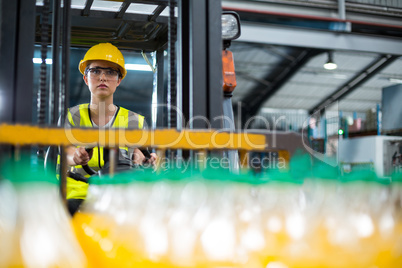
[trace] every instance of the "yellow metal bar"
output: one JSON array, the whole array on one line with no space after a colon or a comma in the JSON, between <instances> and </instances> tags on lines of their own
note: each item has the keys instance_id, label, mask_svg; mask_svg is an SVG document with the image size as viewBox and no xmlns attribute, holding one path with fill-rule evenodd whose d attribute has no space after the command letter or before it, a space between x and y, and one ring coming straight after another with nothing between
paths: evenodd
<instances>
[{"instance_id":1,"label":"yellow metal bar","mask_svg":"<svg viewBox=\"0 0 402 268\"><path fill-rule=\"evenodd\" d=\"M281 158L285 161L286 165L288 165L290 160L290 153L286 150L279 150L278 153L278 158L281 159Z\"/></svg>"},{"instance_id":2,"label":"yellow metal bar","mask_svg":"<svg viewBox=\"0 0 402 268\"><path fill-rule=\"evenodd\" d=\"M81 128L49 128L26 125L16 125L0 124L0 143L17 145L21 146L28 145L57 145L66 146L71 144L85 146L97 145L111 147L121 146L138 147L144 147L180 149L198 150L205 149L230 149L253 150L263 150L267 148L266 139L265 135L245 133L236 133L224 132L216 130L186 130L178 131L170 129L151 130L137 130L119 129L101 130L89 128L85 129Z\"/></svg>"},{"instance_id":3,"label":"yellow metal bar","mask_svg":"<svg viewBox=\"0 0 402 268\"><path fill-rule=\"evenodd\" d=\"M205 150L199 150L196 154L196 161L198 168L200 171L204 171L207 165L207 151Z\"/></svg>"},{"instance_id":4,"label":"yellow metal bar","mask_svg":"<svg viewBox=\"0 0 402 268\"><path fill-rule=\"evenodd\" d=\"M243 171L244 170L249 168L249 160L250 156L248 151L244 150L240 150L239 152L240 158L239 156L240 160L240 167Z\"/></svg>"},{"instance_id":5,"label":"yellow metal bar","mask_svg":"<svg viewBox=\"0 0 402 268\"><path fill-rule=\"evenodd\" d=\"M160 173L162 169L161 167L165 164L164 163L163 161L167 160L165 156L166 149L159 149L157 150L156 151L157 159L155 165L155 169L157 173Z\"/></svg>"},{"instance_id":6,"label":"yellow metal bar","mask_svg":"<svg viewBox=\"0 0 402 268\"><path fill-rule=\"evenodd\" d=\"M67 207L67 169L68 171L67 161L66 148L62 147L60 153L60 177L60 191L61 199L64 205Z\"/></svg>"}]
</instances>

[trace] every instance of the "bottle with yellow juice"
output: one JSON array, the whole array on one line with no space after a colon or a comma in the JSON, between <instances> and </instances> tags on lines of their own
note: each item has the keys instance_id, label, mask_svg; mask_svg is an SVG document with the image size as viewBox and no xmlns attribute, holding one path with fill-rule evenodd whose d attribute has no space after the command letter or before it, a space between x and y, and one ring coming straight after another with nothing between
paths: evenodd
<instances>
[{"instance_id":1,"label":"bottle with yellow juice","mask_svg":"<svg viewBox=\"0 0 402 268\"><path fill-rule=\"evenodd\" d=\"M58 184L55 174L49 174L36 162L27 157L23 156L21 160L16 161L10 160L3 164L1 168L2 172L0 180L0 267L74 267L80 268L88 267L85 256L75 237L70 218L66 209L61 200Z\"/></svg>"}]
</instances>

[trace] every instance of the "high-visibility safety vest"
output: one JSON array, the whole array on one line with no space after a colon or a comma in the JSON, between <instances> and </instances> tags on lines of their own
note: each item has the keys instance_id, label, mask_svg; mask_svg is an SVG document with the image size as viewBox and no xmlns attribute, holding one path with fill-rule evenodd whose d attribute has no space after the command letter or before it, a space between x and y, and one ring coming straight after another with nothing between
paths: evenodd
<instances>
[{"instance_id":1,"label":"high-visibility safety vest","mask_svg":"<svg viewBox=\"0 0 402 268\"><path fill-rule=\"evenodd\" d=\"M117 106L117 110L114 117L112 119L110 126L112 128L119 128L142 129L144 124L144 117L138 114L121 107ZM68 109L67 115L67 119L65 123L65 127L87 127L92 128L94 127L91 119L90 108L89 103L81 104ZM67 199L85 199L87 194L88 184L80 181L75 180L67 176L67 185L66 189ZM92 157L88 163L89 167L96 171L100 170L104 165L104 158L103 147L98 146L93 148ZM131 159L131 156L133 149L125 147L120 147L120 156L123 156L127 159ZM81 165L77 165L70 168L71 172L82 174L86 177L90 177L90 175L85 172ZM59 169L60 161L60 155L57 161Z\"/></svg>"}]
</instances>

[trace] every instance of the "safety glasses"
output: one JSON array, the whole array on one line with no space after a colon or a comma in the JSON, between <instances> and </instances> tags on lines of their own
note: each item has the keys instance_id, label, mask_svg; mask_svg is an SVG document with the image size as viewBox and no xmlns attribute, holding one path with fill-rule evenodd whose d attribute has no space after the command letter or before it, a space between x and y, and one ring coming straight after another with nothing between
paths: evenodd
<instances>
[{"instance_id":1,"label":"safety glasses","mask_svg":"<svg viewBox=\"0 0 402 268\"><path fill-rule=\"evenodd\" d=\"M96 79L100 78L103 75L101 74L105 74L106 78L109 79L116 79L120 76L120 72L118 70L111 68L96 67L94 68L88 68L87 70L87 74L89 78Z\"/></svg>"}]
</instances>

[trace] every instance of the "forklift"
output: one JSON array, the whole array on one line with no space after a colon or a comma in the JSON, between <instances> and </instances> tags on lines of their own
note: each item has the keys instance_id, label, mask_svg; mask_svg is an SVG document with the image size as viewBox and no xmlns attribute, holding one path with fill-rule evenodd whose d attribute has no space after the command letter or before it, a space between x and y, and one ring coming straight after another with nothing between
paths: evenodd
<instances>
[{"instance_id":1,"label":"forklift","mask_svg":"<svg viewBox=\"0 0 402 268\"><path fill-rule=\"evenodd\" d=\"M240 18L235 12L222 12L221 1L207 0L157 0L145 1L141 0L105 1L18 0L13 2L1 1L2 20L10 23L1 23L1 39L0 56L3 62L14 63L1 66L1 87L8 89L6 98L11 100L3 105L0 122L15 124L32 124L44 127L55 127L63 124L67 109L70 105L71 79L71 66L75 66L71 59L72 49L86 49L101 42L110 42L121 50L141 54L153 72L152 103L158 103L157 108L148 107L151 129L165 128L180 131L184 129L197 130L217 129L231 132L235 129L234 125L231 98L236 82L232 52L228 50L231 41L240 36ZM59 150L58 146L45 147L37 146L38 159L53 170ZM195 158L194 152L190 150L170 149L163 152L168 157L178 159ZM239 172L239 159L237 150L224 150L218 154L230 158L230 171ZM34 65L32 61L35 49L40 51L40 72L37 91L28 90L34 88ZM14 154L15 147L2 145L4 154ZM66 162L61 146L61 163ZM148 148L141 148L144 155L149 154ZM61 178L65 177L66 172L61 172ZM152 64L148 58L149 53L152 57ZM192 120L200 117L207 120ZM123 167L127 163L120 163Z\"/></svg>"}]
</instances>

